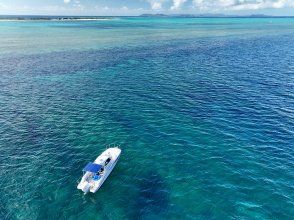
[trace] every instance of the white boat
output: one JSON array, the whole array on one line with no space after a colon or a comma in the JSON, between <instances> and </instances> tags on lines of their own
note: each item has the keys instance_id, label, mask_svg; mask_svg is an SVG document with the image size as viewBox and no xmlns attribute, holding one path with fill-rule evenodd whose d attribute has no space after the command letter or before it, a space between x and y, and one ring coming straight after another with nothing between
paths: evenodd
<instances>
[{"instance_id":1,"label":"white boat","mask_svg":"<svg viewBox=\"0 0 294 220\"><path fill-rule=\"evenodd\" d=\"M91 162L86 165L86 166L83 170L84 174L80 182L77 187L78 189L82 190L85 194L89 192L95 193L102 185L109 175L115 166L119 158L122 150L117 147L113 147L115 148L109 148L106 150L99 156L96 159L93 163Z\"/></svg>"}]
</instances>

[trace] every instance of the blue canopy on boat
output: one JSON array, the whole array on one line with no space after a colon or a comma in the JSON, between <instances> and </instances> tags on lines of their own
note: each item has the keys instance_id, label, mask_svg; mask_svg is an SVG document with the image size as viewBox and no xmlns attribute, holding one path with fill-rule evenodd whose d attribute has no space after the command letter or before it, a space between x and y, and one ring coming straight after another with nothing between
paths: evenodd
<instances>
[{"instance_id":1,"label":"blue canopy on boat","mask_svg":"<svg viewBox=\"0 0 294 220\"><path fill-rule=\"evenodd\" d=\"M102 165L93 163L91 162L89 162L83 170L83 171L87 172L86 171L94 173L96 173L101 169Z\"/></svg>"}]
</instances>

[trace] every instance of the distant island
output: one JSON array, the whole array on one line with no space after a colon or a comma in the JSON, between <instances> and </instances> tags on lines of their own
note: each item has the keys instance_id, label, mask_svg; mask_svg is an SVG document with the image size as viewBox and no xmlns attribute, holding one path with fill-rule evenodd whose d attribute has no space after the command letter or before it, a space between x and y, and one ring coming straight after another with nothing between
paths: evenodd
<instances>
[{"instance_id":1,"label":"distant island","mask_svg":"<svg viewBox=\"0 0 294 220\"><path fill-rule=\"evenodd\" d=\"M275 16L260 14L242 15L234 15L216 14L141 14L140 17L169 17L188 18L262 18L281 17L294 17L292 16Z\"/></svg>"}]
</instances>

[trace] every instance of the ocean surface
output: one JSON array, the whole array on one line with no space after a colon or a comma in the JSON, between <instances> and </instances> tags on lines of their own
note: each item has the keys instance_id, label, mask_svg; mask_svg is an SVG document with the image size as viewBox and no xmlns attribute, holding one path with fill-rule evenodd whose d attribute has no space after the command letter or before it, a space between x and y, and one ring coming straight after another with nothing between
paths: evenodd
<instances>
[{"instance_id":1,"label":"ocean surface","mask_svg":"<svg viewBox=\"0 0 294 220\"><path fill-rule=\"evenodd\" d=\"M118 18L90 21L0 21L0 219L72 219L293 219L294 213L294 18ZM84 195L76 187L85 165L94 159L110 144L120 145L123 151L119 162L101 189L95 194Z\"/></svg>"}]
</instances>

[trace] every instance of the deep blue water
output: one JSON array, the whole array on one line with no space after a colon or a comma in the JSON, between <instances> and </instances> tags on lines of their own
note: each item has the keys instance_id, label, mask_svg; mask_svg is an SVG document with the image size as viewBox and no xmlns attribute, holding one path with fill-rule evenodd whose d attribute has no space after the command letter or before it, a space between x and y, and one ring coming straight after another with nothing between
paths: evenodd
<instances>
[{"instance_id":1,"label":"deep blue water","mask_svg":"<svg viewBox=\"0 0 294 220\"><path fill-rule=\"evenodd\" d=\"M107 21L73 22L0 22L0 29L0 147L0 219L217 219L292 219L294 215L294 52L294 19L164 19L121 18ZM82 169L87 162L92 161L104 150L105 146L112 143L119 144L123 150L121 158L115 169L103 186L96 194L83 195L76 188Z\"/></svg>"}]
</instances>

